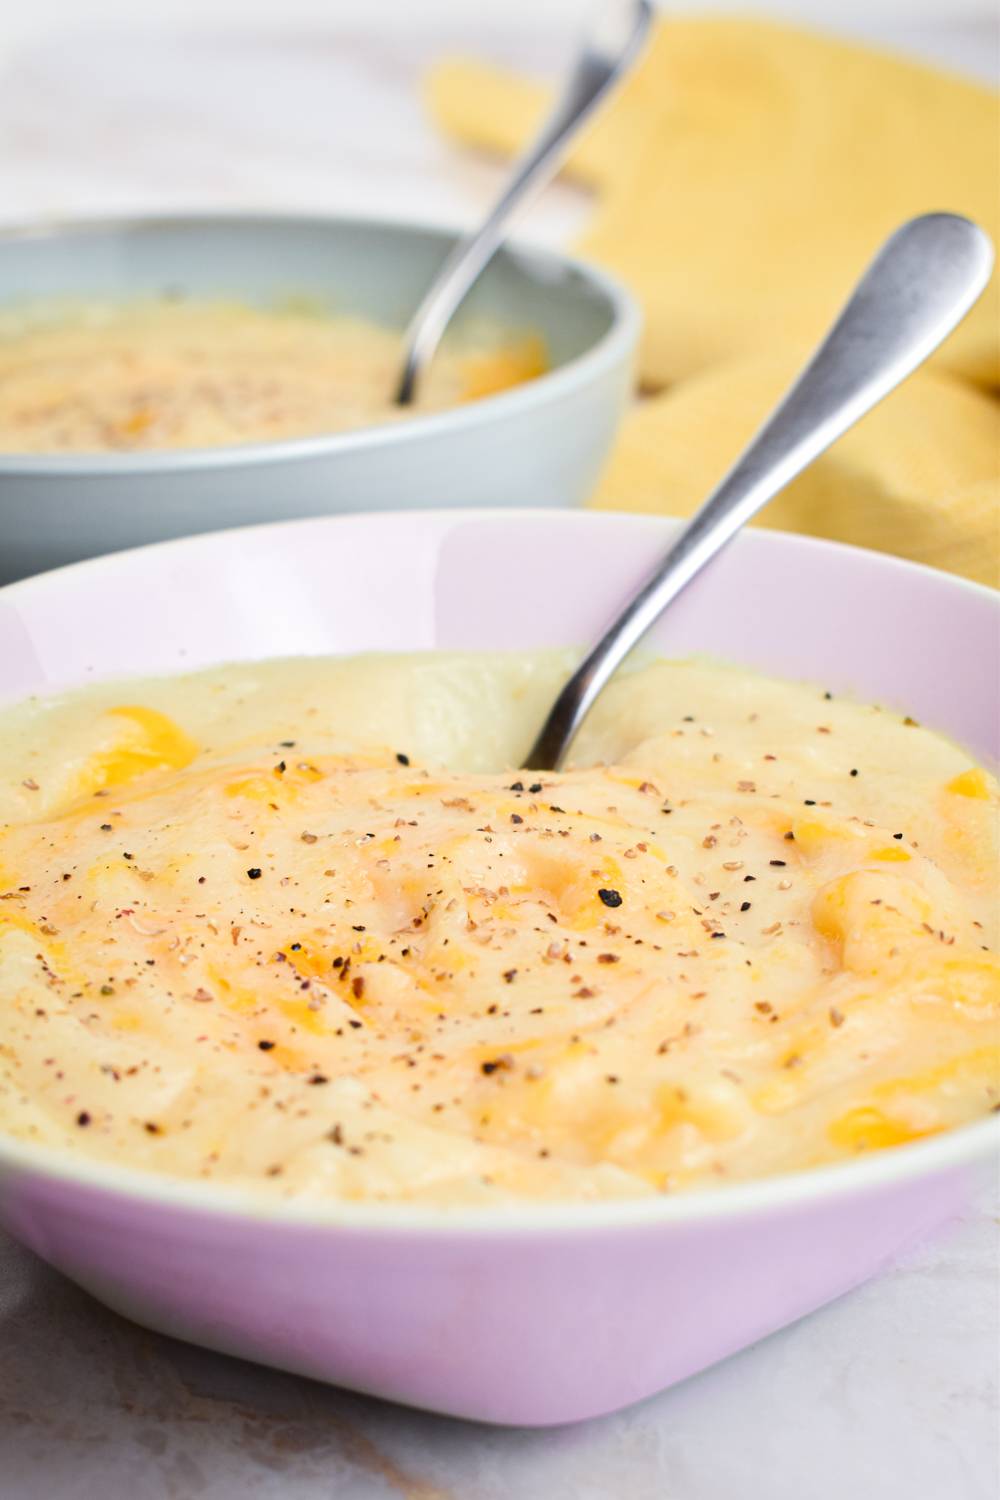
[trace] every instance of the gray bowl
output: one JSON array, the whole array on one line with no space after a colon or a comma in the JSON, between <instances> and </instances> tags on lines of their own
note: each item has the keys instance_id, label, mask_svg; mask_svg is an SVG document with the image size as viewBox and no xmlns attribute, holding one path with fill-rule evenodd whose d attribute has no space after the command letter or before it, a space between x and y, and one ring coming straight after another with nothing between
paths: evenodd
<instances>
[{"instance_id":1,"label":"gray bowl","mask_svg":"<svg viewBox=\"0 0 1000 1500\"><path fill-rule=\"evenodd\" d=\"M0 454L0 582L101 553L183 535L272 520L349 511L451 506L569 506L583 501L596 480L630 391L640 316L628 293L601 272L556 254L508 248L497 256L467 300L459 317L487 317L541 332L553 361L550 373L500 394L403 422L290 441L155 453L56 455ZM341 218L235 215L95 222L17 229L0 234L0 305L60 297L127 298L173 291L204 297L230 296L258 304L295 293L317 298L333 308L402 328L455 236L420 225Z\"/></svg>"}]
</instances>

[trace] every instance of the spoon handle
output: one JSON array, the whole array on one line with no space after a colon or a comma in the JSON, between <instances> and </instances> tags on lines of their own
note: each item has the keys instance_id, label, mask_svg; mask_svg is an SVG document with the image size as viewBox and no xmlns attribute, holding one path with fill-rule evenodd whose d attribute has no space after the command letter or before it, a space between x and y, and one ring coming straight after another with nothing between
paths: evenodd
<instances>
[{"instance_id":1,"label":"spoon handle","mask_svg":"<svg viewBox=\"0 0 1000 1500\"><path fill-rule=\"evenodd\" d=\"M596 25L586 39L560 98L539 134L515 167L512 178L480 227L457 244L445 260L418 307L404 336L405 357L396 397L398 405L412 403L419 377L433 355L451 318L504 239L509 222L533 192L546 184L560 166L578 129L631 64L645 38L652 16L650 0L613 0L603 6Z\"/></svg>"},{"instance_id":2,"label":"spoon handle","mask_svg":"<svg viewBox=\"0 0 1000 1500\"><path fill-rule=\"evenodd\" d=\"M967 218L937 212L908 221L889 238L870 265L834 325L784 399L683 530L659 566L602 637L561 691L525 764L534 770L557 768L586 713L613 672L667 606L747 521L850 427L920 365L963 317L988 282L994 253L988 236Z\"/></svg>"}]
</instances>

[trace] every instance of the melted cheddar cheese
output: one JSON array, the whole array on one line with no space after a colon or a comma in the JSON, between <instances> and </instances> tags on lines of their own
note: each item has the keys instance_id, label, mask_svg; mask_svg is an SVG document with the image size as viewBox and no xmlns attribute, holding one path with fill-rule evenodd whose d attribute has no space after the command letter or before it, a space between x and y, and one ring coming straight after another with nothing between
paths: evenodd
<instances>
[{"instance_id":1,"label":"melted cheddar cheese","mask_svg":"<svg viewBox=\"0 0 1000 1500\"><path fill-rule=\"evenodd\" d=\"M20 1137L187 1178L254 1186L266 1195L466 1202L649 1195L784 1172L924 1138L982 1116L1000 1104L1000 978L996 948L996 782L954 745L891 712L834 700L819 690L702 664L659 662L624 675L607 690L578 741L574 767L556 775L513 771L568 664L562 655L427 656L263 663L22 704L0 715L0 1127Z\"/></svg>"}]
</instances>

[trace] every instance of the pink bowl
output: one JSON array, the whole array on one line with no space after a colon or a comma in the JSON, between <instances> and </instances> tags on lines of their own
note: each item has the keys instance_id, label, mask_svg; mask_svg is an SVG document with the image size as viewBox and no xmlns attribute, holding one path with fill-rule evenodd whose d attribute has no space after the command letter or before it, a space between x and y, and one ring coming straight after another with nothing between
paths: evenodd
<instances>
[{"instance_id":1,"label":"pink bowl","mask_svg":"<svg viewBox=\"0 0 1000 1500\"><path fill-rule=\"evenodd\" d=\"M452 1211L381 1205L268 1206L239 1193L113 1168L0 1136L0 1224L109 1306L173 1336L418 1406L492 1422L544 1425L606 1413L685 1377L853 1287L965 1204L978 1162L997 1149L997 1121L844 1165L674 1199ZM0 695L10 698L107 677L188 670L221 660L376 649L527 647L584 642L593 637L670 538L675 522L581 512L447 512L341 516L204 536L83 563L0 590ZM654 645L674 656L700 652L896 706L960 740L981 758L996 759L1000 707L1000 610L997 595L948 576L862 551L771 533L744 534L687 592L655 631Z\"/></svg>"}]
</instances>

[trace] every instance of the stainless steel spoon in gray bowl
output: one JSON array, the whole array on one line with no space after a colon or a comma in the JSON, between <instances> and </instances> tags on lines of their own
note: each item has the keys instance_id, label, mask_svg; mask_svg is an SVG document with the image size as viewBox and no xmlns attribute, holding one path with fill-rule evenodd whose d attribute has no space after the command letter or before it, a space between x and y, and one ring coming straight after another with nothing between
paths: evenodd
<instances>
[{"instance_id":1,"label":"stainless steel spoon in gray bowl","mask_svg":"<svg viewBox=\"0 0 1000 1500\"><path fill-rule=\"evenodd\" d=\"M604 0L598 8L555 107L536 138L515 165L509 181L479 228L458 242L445 261L423 297L404 335L404 354L395 399L398 405L412 405L422 376L454 314L503 241L510 222L526 201L556 174L578 132L628 72L640 53L652 19L651 0Z\"/></svg>"},{"instance_id":2,"label":"stainless steel spoon in gray bowl","mask_svg":"<svg viewBox=\"0 0 1000 1500\"><path fill-rule=\"evenodd\" d=\"M664 559L611 624L560 692L524 765L531 770L558 769L582 721L607 680L667 606L760 509L924 361L962 319L987 284L995 257L990 239L977 225L959 216L939 212L909 220L889 238L866 271L834 325L786 396L677 538Z\"/></svg>"}]
</instances>

